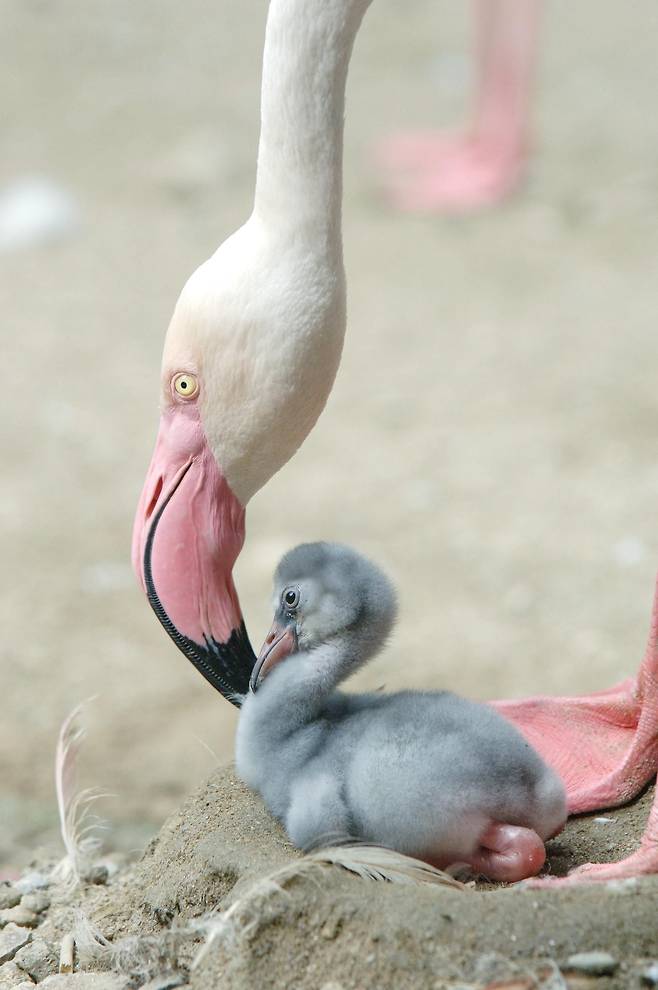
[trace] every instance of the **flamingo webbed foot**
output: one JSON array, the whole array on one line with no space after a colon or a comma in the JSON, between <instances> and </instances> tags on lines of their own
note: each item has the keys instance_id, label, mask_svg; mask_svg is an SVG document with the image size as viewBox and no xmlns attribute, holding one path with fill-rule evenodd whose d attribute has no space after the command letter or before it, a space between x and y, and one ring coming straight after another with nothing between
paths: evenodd
<instances>
[{"instance_id":1,"label":"flamingo webbed foot","mask_svg":"<svg viewBox=\"0 0 658 990\"><path fill-rule=\"evenodd\" d=\"M465 134L420 133L394 135L381 145L376 154L376 164L386 195L396 208L410 212L465 212L495 205L513 193L523 176L526 158L525 147L500 135L487 137Z\"/></svg>"}]
</instances>

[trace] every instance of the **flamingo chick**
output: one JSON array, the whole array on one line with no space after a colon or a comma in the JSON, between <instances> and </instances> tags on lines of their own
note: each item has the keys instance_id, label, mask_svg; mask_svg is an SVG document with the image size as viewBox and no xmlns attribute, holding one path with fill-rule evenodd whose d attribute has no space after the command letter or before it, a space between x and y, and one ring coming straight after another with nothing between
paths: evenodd
<instances>
[{"instance_id":1,"label":"flamingo chick","mask_svg":"<svg viewBox=\"0 0 658 990\"><path fill-rule=\"evenodd\" d=\"M538 873L545 860L544 840L561 830L566 819L566 795L562 782L518 732L494 710L444 691L352 694L336 691L337 685L381 651L396 616L396 596L390 581L375 565L349 548L338 544L317 543L298 546L281 559L274 577L275 619L253 671L250 688L241 708L236 747L236 768L244 781L260 793L271 812L283 822L293 843L306 849L328 839L356 839L380 844L444 867L461 862L492 879L513 882Z\"/></svg>"}]
</instances>

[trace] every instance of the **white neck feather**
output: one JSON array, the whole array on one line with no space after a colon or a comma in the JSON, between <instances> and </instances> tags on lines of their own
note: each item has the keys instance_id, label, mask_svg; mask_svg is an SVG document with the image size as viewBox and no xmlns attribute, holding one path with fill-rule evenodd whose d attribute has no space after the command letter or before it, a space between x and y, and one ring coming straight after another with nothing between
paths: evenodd
<instances>
[{"instance_id":1,"label":"white neck feather","mask_svg":"<svg viewBox=\"0 0 658 990\"><path fill-rule=\"evenodd\" d=\"M280 229L313 227L314 237L340 241L343 133L346 76L355 37L370 0L272 0L267 21L262 82L261 123L254 214L268 226L274 225Z\"/></svg>"},{"instance_id":2,"label":"white neck feather","mask_svg":"<svg viewBox=\"0 0 658 990\"><path fill-rule=\"evenodd\" d=\"M170 326L163 359L163 386L165 398L169 393L169 379L177 370L198 371L203 376L200 404L204 429L211 449L233 491L243 505L293 455L313 427L330 392L339 363L345 329L345 293L341 236L342 158L344 98L347 70L356 32L371 0L271 0L266 33L262 90L262 121L254 211L249 221L219 247L214 256L194 273L183 290Z\"/></svg>"}]
</instances>

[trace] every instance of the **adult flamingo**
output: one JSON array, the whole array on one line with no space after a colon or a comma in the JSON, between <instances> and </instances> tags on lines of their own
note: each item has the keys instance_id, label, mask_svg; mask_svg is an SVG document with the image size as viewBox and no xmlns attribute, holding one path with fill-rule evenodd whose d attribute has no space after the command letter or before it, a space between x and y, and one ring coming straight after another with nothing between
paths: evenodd
<instances>
[{"instance_id":1,"label":"adult flamingo","mask_svg":"<svg viewBox=\"0 0 658 990\"><path fill-rule=\"evenodd\" d=\"M345 294L341 238L342 148L345 81L354 38L370 0L271 0L267 25L262 82L262 116L254 210L249 220L194 273L183 290L167 334L162 365L162 408L159 435L135 519L133 562L158 619L184 653L222 694L237 705L247 689L254 661L232 579L232 568L243 543L245 507L250 497L291 457L313 426L329 394L339 362L345 326ZM655 609L651 638L638 677L592 698L545 699L497 703L500 710L522 730L565 780L571 812L614 806L630 799L656 774L658 758L658 613ZM639 851L620 863L584 867L559 883L658 872L658 808L655 804Z\"/></svg>"},{"instance_id":2,"label":"adult flamingo","mask_svg":"<svg viewBox=\"0 0 658 990\"><path fill-rule=\"evenodd\" d=\"M254 657L246 635L231 574L244 537L244 509L250 497L291 457L314 425L331 389L340 358L345 328L345 286L341 240L342 150L345 81L354 38L370 0L274 0L269 10L263 66L261 124L254 209L250 219L194 273L182 291L166 337L162 367L162 407L159 434L135 520L132 560L155 612L169 634L205 677L230 700L247 690Z\"/></svg>"}]
</instances>

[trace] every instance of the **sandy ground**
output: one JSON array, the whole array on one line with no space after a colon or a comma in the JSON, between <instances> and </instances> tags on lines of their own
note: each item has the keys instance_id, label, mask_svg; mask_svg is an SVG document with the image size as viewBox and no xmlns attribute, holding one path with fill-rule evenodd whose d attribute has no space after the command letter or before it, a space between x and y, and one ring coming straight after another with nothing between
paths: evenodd
<instances>
[{"instance_id":1,"label":"sandy ground","mask_svg":"<svg viewBox=\"0 0 658 990\"><path fill-rule=\"evenodd\" d=\"M652 877L610 885L557 890L497 886L471 882L461 889L378 882L357 877L338 866L305 866L260 802L226 769L216 771L167 821L138 864L121 867L104 886L84 885L66 899L55 884L47 889L51 909L41 914L28 946L18 952L13 963L40 981L56 964L63 935L76 933L76 968L112 970L117 976L105 990L126 990L117 970L136 988L152 977L165 977L147 990L164 990L184 983L194 990L212 988L298 990L425 990L623 990L639 988L656 955L656 914L658 878ZM638 841L652 792L631 807L614 812L602 822L592 815L570 821L561 836L548 843L548 868L559 875L573 854L597 861ZM611 972L600 979L575 971L574 954L585 951L607 952ZM210 921L216 926L221 917L222 925L203 959L197 957ZM77 984L65 982L58 990L83 990ZM354 860L355 852L343 849L344 860Z\"/></svg>"},{"instance_id":2,"label":"sandy ground","mask_svg":"<svg viewBox=\"0 0 658 990\"><path fill-rule=\"evenodd\" d=\"M346 147L345 251L349 285L349 330L341 372L324 417L297 457L253 501L237 578L253 641L266 631L270 574L282 550L303 539L325 537L354 543L385 565L401 588L400 628L385 655L359 678L360 686L446 686L479 698L602 688L632 672L644 651L658 550L655 508L658 493L655 292L657 274L656 4L637 0L631 18L623 5L556 0L547 6L532 167L524 191L507 208L468 219L404 218L385 207L368 160L372 143L396 127L460 121L468 82L469 21L460 3L376 0L358 41L350 79ZM0 780L0 863L19 867L56 828L51 768L58 725L75 704L93 694L82 780L117 794L104 810L114 823L114 842L136 848L214 764L231 758L234 715L167 641L135 586L127 561L131 521L156 430L158 367L164 331L183 280L248 213L253 186L264 0L98 1L3 0L1 187L24 175L45 175L70 192L79 207L80 225L55 245L0 254L0 289L5 361L0 504L2 537Z\"/></svg>"}]
</instances>

